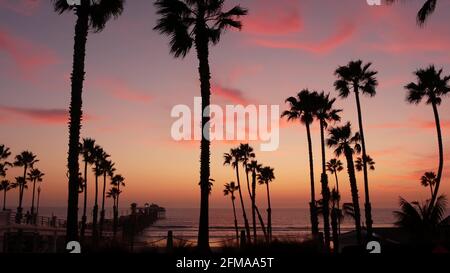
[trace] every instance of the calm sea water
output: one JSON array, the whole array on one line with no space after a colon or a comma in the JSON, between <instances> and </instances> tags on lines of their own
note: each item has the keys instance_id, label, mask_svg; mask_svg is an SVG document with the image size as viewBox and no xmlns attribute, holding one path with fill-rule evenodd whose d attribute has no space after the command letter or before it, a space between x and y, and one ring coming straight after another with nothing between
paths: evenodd
<instances>
[{"instance_id":1,"label":"calm sea water","mask_svg":"<svg viewBox=\"0 0 450 273\"><path fill-rule=\"evenodd\" d=\"M166 219L160 220L152 226L145 230L139 240L145 242L152 242L157 240L166 236L169 230L173 231L174 237L182 238L191 242L195 242L197 235L198 227L199 209L177 208L169 208L166 213ZM281 237L295 237L304 236L310 233L309 209L293 208L291 209L273 209L272 216L273 235ZM212 242L221 240L225 238L233 238L235 235L233 211L229 209L210 209L210 238ZM394 221L393 212L396 209L373 209L374 226L393 226ZM354 223L352 218L348 217L341 223L341 231L353 229ZM237 209L238 224L241 230L244 228L241 211ZM261 211L265 223L266 225L266 216L265 212ZM251 226L251 213L247 213Z\"/></svg>"}]
</instances>

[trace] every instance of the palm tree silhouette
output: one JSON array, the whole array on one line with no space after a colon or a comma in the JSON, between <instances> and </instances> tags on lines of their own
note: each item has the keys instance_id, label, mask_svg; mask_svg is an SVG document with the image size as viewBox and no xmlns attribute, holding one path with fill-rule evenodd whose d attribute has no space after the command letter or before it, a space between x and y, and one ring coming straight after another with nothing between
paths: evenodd
<instances>
[{"instance_id":1,"label":"palm tree silhouette","mask_svg":"<svg viewBox=\"0 0 450 273\"><path fill-rule=\"evenodd\" d=\"M335 89L339 92L339 96L343 98L347 98L352 90L355 95L358 117L359 131L361 142L363 159L367 158L363 126L362 114L360 100L360 93L367 95L371 97L376 96L376 87L378 86L378 82L375 77L378 72L370 69L372 63L363 64L361 60L351 61L345 66L341 66L336 69L335 75L338 79L334 82ZM369 185L367 167L367 162L363 160L364 189L365 191L365 217L368 236L371 237L372 233L372 226L373 222L372 217L369 190Z\"/></svg>"},{"instance_id":2,"label":"palm tree silhouette","mask_svg":"<svg viewBox=\"0 0 450 273\"><path fill-rule=\"evenodd\" d=\"M0 146L0 162L1 164L3 160L4 162L11 154L10 149L4 145L2 143Z\"/></svg>"},{"instance_id":3,"label":"palm tree silhouette","mask_svg":"<svg viewBox=\"0 0 450 273\"><path fill-rule=\"evenodd\" d=\"M114 216L113 225L113 231L114 237L116 236L117 228L117 213L116 215L117 209L117 199L120 193L120 190L115 186L111 188L110 188L106 195L107 198L113 198L113 212Z\"/></svg>"},{"instance_id":4,"label":"palm tree silhouette","mask_svg":"<svg viewBox=\"0 0 450 273\"><path fill-rule=\"evenodd\" d=\"M329 129L329 137L327 140L327 145L331 148L335 148L334 152L337 157L341 156L342 154L346 157L347 165L347 170L349 177L350 184L352 196L352 200L354 212L354 216L356 232L356 236L358 244L362 244L361 231L361 226L359 200L356 178L355 173L355 169L353 159L353 155L361 151L360 141L360 137L359 132L352 136L351 125L349 122L346 125L339 127L340 126Z\"/></svg>"},{"instance_id":5,"label":"palm tree silhouette","mask_svg":"<svg viewBox=\"0 0 450 273\"><path fill-rule=\"evenodd\" d=\"M20 223L22 216L22 212L23 208L22 207L23 195L26 184L26 178L27 170L34 167L34 164L40 160L36 160L36 155L29 151L24 151L18 155L16 155L15 160L13 164L17 167L23 167L24 169L23 175L19 182L16 177L16 182L19 188L19 205L17 209L16 220L17 223Z\"/></svg>"},{"instance_id":6,"label":"palm tree silhouette","mask_svg":"<svg viewBox=\"0 0 450 273\"><path fill-rule=\"evenodd\" d=\"M228 11L223 12L224 4L224 0L198 0L194 1L188 0L158 0L154 3L157 9L157 13L161 16L154 28L160 33L170 37L170 51L176 58L180 57L184 58L193 46L195 47L199 64L198 70L200 78L200 85L202 101L202 109L204 114L210 104L211 87L210 82L209 47L210 43L214 45L220 41L221 35L227 28L234 28L241 29L241 22L235 19L247 14L247 10L239 6L235 6ZM209 130L205 127L209 126L210 114L202 116L202 131L200 165L200 186L201 190L200 211L200 218L198 236L198 247L203 250L209 250L209 201L208 203L209 193L208 186L210 175L210 151Z\"/></svg>"},{"instance_id":7,"label":"palm tree silhouette","mask_svg":"<svg viewBox=\"0 0 450 273\"><path fill-rule=\"evenodd\" d=\"M312 123L316 114L318 106L317 103L317 99L318 95L317 92L310 92L307 88L298 93L296 97L289 97L286 101L290 104L290 109L283 112L281 117L287 117L288 121L298 120L305 125L307 133L308 149L309 154L310 170L311 193L310 210L312 233L315 238L318 238L319 232L318 221L318 217L317 206L315 196L314 169L312 146L311 133L310 126Z\"/></svg>"},{"instance_id":8,"label":"palm tree silhouette","mask_svg":"<svg viewBox=\"0 0 450 273\"><path fill-rule=\"evenodd\" d=\"M21 212L22 212L23 194L25 189L28 189L27 181L21 176L17 176L19 177L15 177L15 181L12 186L14 188L18 188L19 192L19 196L18 201L19 203L18 208L17 210ZM16 213L16 219L15 217L16 223L20 224L22 221L23 214L21 213Z\"/></svg>"},{"instance_id":9,"label":"palm tree silhouette","mask_svg":"<svg viewBox=\"0 0 450 273\"><path fill-rule=\"evenodd\" d=\"M339 185L338 176L337 174L343 170L343 163L338 159L337 159L334 158L329 161L326 164L327 171L334 175L335 177L335 182L336 184L335 189L337 193L340 196ZM336 206L337 210L340 210L340 198L337 201ZM338 218L338 232L340 235L340 218Z\"/></svg>"},{"instance_id":10,"label":"palm tree silhouette","mask_svg":"<svg viewBox=\"0 0 450 273\"><path fill-rule=\"evenodd\" d=\"M105 216L105 208L106 188L106 180L108 175L111 179L114 175L114 171L115 171L114 165L116 165L111 161L107 159L107 158L111 157L109 155L105 153L103 159L104 159L101 164L102 165L101 167L103 175L103 183L102 198L102 202L100 214L99 229L99 237L101 238L102 236L104 224Z\"/></svg>"},{"instance_id":11,"label":"palm tree silhouette","mask_svg":"<svg viewBox=\"0 0 450 273\"><path fill-rule=\"evenodd\" d=\"M375 164L376 164L374 160L369 156L371 155L367 155L366 159L366 163L368 166L369 170L375 170ZM362 157L357 157L357 159L355 161L355 167L358 172L362 171L363 169L363 162Z\"/></svg>"},{"instance_id":12,"label":"palm tree silhouette","mask_svg":"<svg viewBox=\"0 0 450 273\"><path fill-rule=\"evenodd\" d=\"M426 0L422 7L421 8L418 12L416 18L417 23L419 26L423 26L426 22L430 15L435 11L437 3L437 0ZM395 2L399 0L386 0L388 4L394 3Z\"/></svg>"},{"instance_id":13,"label":"palm tree silhouette","mask_svg":"<svg viewBox=\"0 0 450 273\"><path fill-rule=\"evenodd\" d=\"M119 201L119 197L122 192L120 189L121 186L125 186L124 180L125 180L123 176L119 174L112 176L112 180L111 183L116 189L115 194L116 192L116 197L114 200L113 212L114 214L113 227L114 237L116 234L118 225L118 221Z\"/></svg>"},{"instance_id":14,"label":"palm tree silhouette","mask_svg":"<svg viewBox=\"0 0 450 273\"><path fill-rule=\"evenodd\" d=\"M237 189L238 191L238 186L235 185L235 182L231 181L233 182L227 183L224 186L224 195L226 196L230 195L231 197L233 212L234 217L234 221L236 236L237 244L239 244L239 233L237 219L235 205L235 197L234 193Z\"/></svg>"},{"instance_id":15,"label":"palm tree silhouette","mask_svg":"<svg viewBox=\"0 0 450 273\"><path fill-rule=\"evenodd\" d=\"M433 110L437 132L439 155L439 164L436 179L436 183L432 197L428 207L431 210L438 195L438 193L442 175L444 160L442 136L438 107L441 103L444 96L450 92L450 88L449 84L450 76L442 76L443 69L437 70L433 64L432 65L425 69L419 69L414 72L417 79L417 83L413 82L409 83L404 88L408 90L407 101L412 104L419 104L424 99L426 99L426 104L431 104Z\"/></svg>"},{"instance_id":16,"label":"palm tree silhouette","mask_svg":"<svg viewBox=\"0 0 450 273\"><path fill-rule=\"evenodd\" d=\"M7 210L6 209L6 201L7 193L9 190L13 189L13 185L12 184L9 180L5 179L0 182L0 191L3 191L3 211Z\"/></svg>"},{"instance_id":17,"label":"palm tree silhouette","mask_svg":"<svg viewBox=\"0 0 450 273\"><path fill-rule=\"evenodd\" d=\"M266 189L268 204L267 215L268 219L267 220L267 238L268 242L271 242L272 238L272 214L270 196L269 183L273 181L275 178L274 173L274 169L268 166L263 166L265 167L261 167L257 176L258 182L261 185L266 185Z\"/></svg>"},{"instance_id":18,"label":"palm tree silhouette","mask_svg":"<svg viewBox=\"0 0 450 273\"><path fill-rule=\"evenodd\" d=\"M252 147L248 144L243 144L241 143L238 149L239 149L242 156L241 157L241 161L244 168L244 171L246 175L246 179L248 192L251 202L252 208L252 217L253 231L254 241L256 242L257 235L256 226L256 211L255 207L256 201L254 198L251 188L250 189L249 172L248 165L251 159L255 158L255 155L253 147Z\"/></svg>"},{"instance_id":19,"label":"palm tree silhouette","mask_svg":"<svg viewBox=\"0 0 450 273\"><path fill-rule=\"evenodd\" d=\"M425 172L423 176L421 177L420 181L422 186L430 188L431 198L433 197L433 187L435 186L436 182L436 174L433 172Z\"/></svg>"},{"instance_id":20,"label":"palm tree silhouette","mask_svg":"<svg viewBox=\"0 0 450 273\"><path fill-rule=\"evenodd\" d=\"M30 211L33 218L33 223L34 223L36 218L35 211L35 205L34 207L35 202L35 198L36 182L42 182L43 180L42 178L45 174L40 171L40 170L36 168L32 168L28 174L28 180L31 182L33 182L32 199L32 203Z\"/></svg>"},{"instance_id":21,"label":"palm tree silhouette","mask_svg":"<svg viewBox=\"0 0 450 273\"><path fill-rule=\"evenodd\" d=\"M90 138L83 138L83 142L80 145L80 155L82 156L84 164L84 176L83 191L84 195L83 202L83 211L81 227L80 234L81 239L84 239L86 227L87 217L87 185L88 187L87 173L88 165L94 164L95 160L95 140Z\"/></svg>"},{"instance_id":22,"label":"palm tree silhouette","mask_svg":"<svg viewBox=\"0 0 450 273\"><path fill-rule=\"evenodd\" d=\"M257 215L265 238L267 238L266 227L265 229L264 221L259 211L258 207L256 203L256 190L257 174L262 166L262 165L257 162L256 160L252 160L251 162L247 164L247 171L252 173L252 201L254 209L254 211L252 211L252 216L253 220L255 217L255 213L254 215L255 211ZM257 235L255 231L256 227L255 225L254 229L254 233L255 239L254 237L255 243L257 239Z\"/></svg>"},{"instance_id":23,"label":"palm tree silhouette","mask_svg":"<svg viewBox=\"0 0 450 273\"><path fill-rule=\"evenodd\" d=\"M71 99L69 111L70 116L69 125L69 147L68 158L69 180L69 191L67 214L67 228L66 240L71 241L78 239L78 184L79 162L78 163L81 122L82 116L82 98L83 84L85 76L85 61L87 37L90 29L95 32L99 32L104 29L106 24L112 17L116 18L122 13L123 9L124 0L80 0L80 4L76 6L70 6L66 0L53 0L55 11L60 14L74 10L77 18L75 28L74 45L73 62L71 78Z\"/></svg>"},{"instance_id":24,"label":"palm tree silhouette","mask_svg":"<svg viewBox=\"0 0 450 273\"><path fill-rule=\"evenodd\" d=\"M330 245L330 239L329 208L330 192L328 184L328 177L326 172L325 139L325 130L328 126L329 123L333 123L337 122L341 120L339 113L343 111L339 109L334 109L333 106L336 100L335 98L330 98L330 93L326 94L322 92L318 96L318 100L317 104L318 108L315 114L320 123L321 145L322 169L321 179L322 191L322 205L324 221L324 225L325 245L327 251L329 251Z\"/></svg>"},{"instance_id":25,"label":"palm tree silhouette","mask_svg":"<svg viewBox=\"0 0 450 273\"><path fill-rule=\"evenodd\" d=\"M239 173L239 164L241 161L242 154L239 148L232 148L229 153L225 153L224 156L224 165L229 165L233 168L235 169L236 173L237 183L241 206L244 222L246 232L247 242L251 242L250 228L249 225L246 213L241 187Z\"/></svg>"},{"instance_id":26,"label":"palm tree silhouette","mask_svg":"<svg viewBox=\"0 0 450 273\"><path fill-rule=\"evenodd\" d=\"M412 243L421 244L430 244L437 235L437 226L442 220L445 214L447 205L447 198L441 194L436 200L436 202L432 207L429 199L422 204L416 201L410 203L404 199L400 197L400 211L394 211L394 215L397 220L394 224L405 230L412 236L411 241Z\"/></svg>"},{"instance_id":27,"label":"palm tree silhouette","mask_svg":"<svg viewBox=\"0 0 450 273\"><path fill-rule=\"evenodd\" d=\"M97 241L98 237L98 230L97 226L98 222L98 194L99 190L98 183L98 177L102 175L103 174L102 163L106 158L106 153L99 145L95 145L93 153L94 159L94 167L93 169L95 177L95 188L94 201L93 214L92 231L92 235L95 243Z\"/></svg>"},{"instance_id":28,"label":"palm tree silhouette","mask_svg":"<svg viewBox=\"0 0 450 273\"><path fill-rule=\"evenodd\" d=\"M337 253L339 249L339 239L340 229L339 224L342 217L342 213L340 209L339 208L340 199L341 199L340 195L336 188L333 188L331 192L330 198L331 204L331 222L333 237L333 248L335 253Z\"/></svg>"}]
</instances>

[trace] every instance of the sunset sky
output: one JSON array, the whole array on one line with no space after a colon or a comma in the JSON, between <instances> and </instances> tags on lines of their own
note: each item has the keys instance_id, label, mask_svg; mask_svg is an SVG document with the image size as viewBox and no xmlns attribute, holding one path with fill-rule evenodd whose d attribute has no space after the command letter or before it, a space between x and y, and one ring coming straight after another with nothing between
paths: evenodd
<instances>
[{"instance_id":1,"label":"sunset sky","mask_svg":"<svg viewBox=\"0 0 450 273\"><path fill-rule=\"evenodd\" d=\"M229 31L211 51L210 59L213 89L212 102L220 105L235 104L278 105L285 111L284 100L304 88L326 91L337 97L333 87L335 68L354 59L373 62L380 83L375 97L362 99L367 150L376 162L376 170L369 175L373 207L396 207L400 195L410 200L426 199L430 192L419 184L419 178L426 171L436 171L438 162L436 133L431 106L423 104L418 106L406 104L404 85L415 79L412 73L415 69L433 64L444 69L445 74L450 74L450 1L439 1L438 8L423 28L416 27L415 16L423 1L410 1L391 6L371 7L363 0L261 0L229 1L227 5L239 4L249 9L249 15L243 19L243 31ZM193 51L183 60L174 58L169 54L168 39L152 30L157 19L152 1L128 0L123 15L115 21L109 22L102 33L90 33L88 38L82 136L94 138L112 157L120 174L124 175L126 185L121 201L124 207L133 202L154 202L166 207L199 207L199 142L174 142L169 134L174 120L169 114L173 106L179 104L193 105L194 96L200 96L196 57ZM67 199L67 183L66 172L68 133L67 124L75 15L68 13L61 16L54 12L49 0L0 0L0 143L10 147L14 155L24 150L34 151L40 161L36 166L46 174L43 185L42 206L64 206ZM307 207L309 200L309 181L306 130L301 124L281 122L279 150L272 152L256 151L258 161L275 169L276 180L271 184L272 207ZM229 199L223 197L223 184L235 179L234 172L223 164L222 156L236 143L213 142L211 154L211 177L216 180L210 200L212 207L229 207ZM441 189L442 193L450 194L450 97L439 108L443 130L446 161ZM347 100L338 99L337 107L344 109L342 121L352 121L356 132L357 119L355 99L352 94ZM320 197L320 136L315 123L313 135L316 169L317 190L316 195ZM345 171L339 174L343 202L350 202L349 184ZM17 191L9 191L8 203L15 208ZM21 174L21 169L15 168L8 173L9 180ZM259 187L260 206L265 206L264 187ZM362 177L360 173L358 182L362 204L363 190ZM91 172L89 194L93 193L93 176ZM25 208L30 203L31 190L26 195ZM330 185L334 187L334 178L330 175ZM328 160L333 156L332 151L327 151ZM250 142L256 148L260 147L257 142Z\"/></svg>"}]
</instances>

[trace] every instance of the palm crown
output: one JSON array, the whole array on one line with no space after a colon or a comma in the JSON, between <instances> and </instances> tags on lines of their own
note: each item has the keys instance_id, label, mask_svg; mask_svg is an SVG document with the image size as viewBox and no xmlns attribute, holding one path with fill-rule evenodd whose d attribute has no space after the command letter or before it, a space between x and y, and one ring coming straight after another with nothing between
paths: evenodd
<instances>
[{"instance_id":1,"label":"palm crown","mask_svg":"<svg viewBox=\"0 0 450 273\"><path fill-rule=\"evenodd\" d=\"M258 183L262 185L263 184L267 184L274 180L275 178L274 173L274 169L268 166L267 166L260 168L258 175L257 174Z\"/></svg>"},{"instance_id":2,"label":"palm crown","mask_svg":"<svg viewBox=\"0 0 450 273\"><path fill-rule=\"evenodd\" d=\"M208 43L217 44L220 40L221 34L229 27L241 29L242 23L235 19L247 14L247 10L237 6L223 13L224 0L157 0L154 5L157 7L157 14L161 16L154 29L170 37L170 51L176 57L185 57L192 47L200 33L203 38L207 39Z\"/></svg>"},{"instance_id":3,"label":"palm crown","mask_svg":"<svg viewBox=\"0 0 450 273\"><path fill-rule=\"evenodd\" d=\"M226 183L224 186L224 191L223 191L225 196L230 195L228 194L232 195L233 199L234 199L233 193L240 188L234 183L236 182L229 182L231 183Z\"/></svg>"},{"instance_id":4,"label":"palm crown","mask_svg":"<svg viewBox=\"0 0 450 273\"><path fill-rule=\"evenodd\" d=\"M329 131L329 137L327 140L327 145L331 148L335 148L335 152L336 156L339 156L347 150L353 153L361 153L360 138L359 133L352 134L350 121L345 125L332 128Z\"/></svg>"},{"instance_id":5,"label":"palm crown","mask_svg":"<svg viewBox=\"0 0 450 273\"><path fill-rule=\"evenodd\" d=\"M241 151L240 152L239 148L232 148L229 153L225 153L224 156L224 165L230 165L234 168L237 168L240 160L241 160L242 156Z\"/></svg>"},{"instance_id":6,"label":"palm crown","mask_svg":"<svg viewBox=\"0 0 450 273\"><path fill-rule=\"evenodd\" d=\"M343 163L338 159L333 158L328 162L326 164L327 171L331 173L332 174L336 173L334 172L339 172L343 170Z\"/></svg>"},{"instance_id":7,"label":"palm crown","mask_svg":"<svg viewBox=\"0 0 450 273\"><path fill-rule=\"evenodd\" d=\"M119 174L116 175L115 174L112 178L111 184L115 186L125 186L124 180L126 179L121 175Z\"/></svg>"},{"instance_id":8,"label":"palm crown","mask_svg":"<svg viewBox=\"0 0 450 273\"><path fill-rule=\"evenodd\" d=\"M30 181L34 181L41 182L43 180L42 178L45 174L40 171L39 169L35 168L31 170L30 171L28 174L28 180Z\"/></svg>"},{"instance_id":9,"label":"palm crown","mask_svg":"<svg viewBox=\"0 0 450 273\"><path fill-rule=\"evenodd\" d=\"M244 167L246 167L248 163L251 158L255 158L255 155L253 147L252 147L248 144L243 144L241 143L238 149L239 149L241 155L241 159L240 159Z\"/></svg>"},{"instance_id":10,"label":"palm crown","mask_svg":"<svg viewBox=\"0 0 450 273\"><path fill-rule=\"evenodd\" d=\"M312 92L307 89L304 89L298 93L296 97L290 97L285 100L290 105L290 109L283 112L281 117L287 117L288 121L295 120L300 120L304 124L311 124L313 121L319 107L320 100L319 95L316 91Z\"/></svg>"},{"instance_id":11,"label":"palm crown","mask_svg":"<svg viewBox=\"0 0 450 273\"><path fill-rule=\"evenodd\" d=\"M35 156L32 152L26 151L25 151L20 154L16 156L14 163L15 166L22 167L30 167L32 168L36 162L40 161L36 159L36 154Z\"/></svg>"},{"instance_id":12,"label":"palm crown","mask_svg":"<svg viewBox=\"0 0 450 273\"><path fill-rule=\"evenodd\" d=\"M87 12L89 19L89 26L94 32L98 32L102 31L105 27L106 23L112 18L116 18L122 14L124 7L125 0L81 0L81 4L79 7L71 6L69 5L67 0L54 0L54 10L60 14L76 9L78 11Z\"/></svg>"},{"instance_id":13,"label":"palm crown","mask_svg":"<svg viewBox=\"0 0 450 273\"><path fill-rule=\"evenodd\" d=\"M339 113L343 111L340 109L334 109L333 106L336 101L336 99L334 98L330 99L330 93L326 94L322 91L319 95L319 102L317 111L315 114L318 120L322 121L323 125L327 127L329 122L337 122L341 120Z\"/></svg>"},{"instance_id":14,"label":"palm crown","mask_svg":"<svg viewBox=\"0 0 450 273\"><path fill-rule=\"evenodd\" d=\"M436 184L436 174L433 172L426 172L421 178L420 180L422 185L425 187L429 186L432 187Z\"/></svg>"},{"instance_id":15,"label":"palm crown","mask_svg":"<svg viewBox=\"0 0 450 273\"><path fill-rule=\"evenodd\" d=\"M338 78L335 82L334 85L339 94L340 97L345 98L350 94L351 88L355 91L361 92L370 96L374 96L376 92L375 88L378 86L378 82L374 76L379 72L368 69L372 66L370 62L364 65L360 59L356 61L351 61L345 66L341 66L336 69L335 74Z\"/></svg>"},{"instance_id":16,"label":"palm crown","mask_svg":"<svg viewBox=\"0 0 450 273\"><path fill-rule=\"evenodd\" d=\"M418 104L425 98L427 104L434 104L439 105L442 100L442 96L444 96L450 92L450 88L449 84L450 76L442 76L442 69L436 70L435 66L432 65L425 69L420 69L415 72L417 79L417 83L411 82L404 87L408 90L407 99L408 102L414 104Z\"/></svg>"},{"instance_id":17,"label":"palm crown","mask_svg":"<svg viewBox=\"0 0 450 273\"><path fill-rule=\"evenodd\" d=\"M1 146L0 144L0 160L4 160L8 158L11 154L10 150L9 149L9 148L2 144Z\"/></svg>"},{"instance_id":18,"label":"palm crown","mask_svg":"<svg viewBox=\"0 0 450 273\"><path fill-rule=\"evenodd\" d=\"M366 157L366 163L370 170L375 170L375 164L376 164L374 160L368 154ZM355 161L355 167L357 171L362 171L363 169L363 162L362 157L358 157Z\"/></svg>"},{"instance_id":19,"label":"palm crown","mask_svg":"<svg viewBox=\"0 0 450 273\"><path fill-rule=\"evenodd\" d=\"M82 156L84 161L89 164L93 164L95 161L95 140L90 138L84 138L82 143L80 143L80 153Z\"/></svg>"}]
</instances>

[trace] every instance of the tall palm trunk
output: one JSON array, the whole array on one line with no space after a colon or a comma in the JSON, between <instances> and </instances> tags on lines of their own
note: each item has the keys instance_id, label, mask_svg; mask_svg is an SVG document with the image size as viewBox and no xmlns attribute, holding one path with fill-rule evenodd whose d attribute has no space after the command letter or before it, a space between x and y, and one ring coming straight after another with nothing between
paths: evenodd
<instances>
[{"instance_id":1,"label":"tall palm trunk","mask_svg":"<svg viewBox=\"0 0 450 273\"><path fill-rule=\"evenodd\" d=\"M438 140L439 154L439 163L438 170L436 178L436 183L434 189L434 194L433 192L432 197L429 208L431 212L432 208L433 210L438 193L442 175L444 160L443 148L442 135L439 115L436 103L433 102L432 105L434 114L437 133Z\"/></svg>"},{"instance_id":2,"label":"tall palm trunk","mask_svg":"<svg viewBox=\"0 0 450 273\"><path fill-rule=\"evenodd\" d=\"M339 249L339 230L338 223L339 215L339 211L334 205L333 208L331 210L331 222L333 238L333 249L334 253L338 253Z\"/></svg>"},{"instance_id":3,"label":"tall palm trunk","mask_svg":"<svg viewBox=\"0 0 450 273\"><path fill-rule=\"evenodd\" d=\"M359 199L356 178L352 152L351 152L349 147L347 147L344 152L346 157L347 165L347 170L349 177L350 184L352 196L352 201L354 209L354 216L356 233L356 237L358 245L361 245L362 241L361 232L361 223L360 214Z\"/></svg>"},{"instance_id":4,"label":"tall palm trunk","mask_svg":"<svg viewBox=\"0 0 450 273\"><path fill-rule=\"evenodd\" d=\"M114 236L116 235L118 227L119 208L119 204L120 188L120 181L117 186L118 191L117 196L115 200L115 206L116 208L114 214L114 222L113 226Z\"/></svg>"},{"instance_id":5,"label":"tall palm trunk","mask_svg":"<svg viewBox=\"0 0 450 273\"><path fill-rule=\"evenodd\" d=\"M365 201L365 217L367 230L367 234L369 238L372 236L372 225L373 223L372 218L370 198L369 191L369 186L368 177L367 164L366 160L367 156L365 142L363 127L363 124L361 108L359 94L358 86L354 86L355 91L355 95L357 107L358 117L359 129L361 141L362 151L362 155L363 169L364 179Z\"/></svg>"},{"instance_id":6,"label":"tall palm trunk","mask_svg":"<svg viewBox=\"0 0 450 273\"><path fill-rule=\"evenodd\" d=\"M251 240L250 229L246 213L241 187L239 173L239 165L237 161L236 164L236 174L238 186L239 187L238 189L240 200L243 217L245 226L247 240L250 244Z\"/></svg>"},{"instance_id":7,"label":"tall palm trunk","mask_svg":"<svg viewBox=\"0 0 450 273\"><path fill-rule=\"evenodd\" d=\"M74 46L73 65L71 79L71 100L70 104L69 141L68 164L69 173L68 194L67 222L66 235L66 241L78 241L78 196L79 180L78 176L79 172L79 162L78 164L80 134L82 113L82 97L83 83L85 75L85 59L86 45L88 33L88 12L81 6L76 10L77 20L75 28Z\"/></svg>"},{"instance_id":8,"label":"tall palm trunk","mask_svg":"<svg viewBox=\"0 0 450 273\"><path fill-rule=\"evenodd\" d=\"M337 174L337 170L335 170L334 173L335 174L336 188L337 193L340 194L339 187L338 177ZM337 220L338 222L338 232L340 236L341 233L340 224L340 220L341 220L339 216ZM340 200L337 200L337 209L340 210Z\"/></svg>"},{"instance_id":9,"label":"tall palm trunk","mask_svg":"<svg viewBox=\"0 0 450 273\"><path fill-rule=\"evenodd\" d=\"M324 129L325 125L323 120L320 120L321 142L322 164L321 184L322 186L323 209L324 226L325 248L328 252L330 248L330 229L329 216L330 212L329 211L329 207L330 191L328 185L328 177L326 171L326 167L325 144L325 140Z\"/></svg>"},{"instance_id":10,"label":"tall palm trunk","mask_svg":"<svg viewBox=\"0 0 450 273\"><path fill-rule=\"evenodd\" d=\"M80 235L81 239L84 239L86 226L87 218L87 214L86 216L87 210L87 165L88 165L87 161L85 161L84 172L84 194L83 207L83 211L81 227Z\"/></svg>"},{"instance_id":11,"label":"tall palm trunk","mask_svg":"<svg viewBox=\"0 0 450 273\"><path fill-rule=\"evenodd\" d=\"M252 172L252 182L251 189L248 187L248 190L251 201L252 209L252 217L253 231L254 241L256 244L257 239L257 235L256 218L256 208L255 210L256 202L256 180L254 176L256 176L256 173ZM249 181L248 170L245 166L246 177L247 181L247 185L249 186L250 185Z\"/></svg>"},{"instance_id":12,"label":"tall palm trunk","mask_svg":"<svg viewBox=\"0 0 450 273\"><path fill-rule=\"evenodd\" d=\"M311 225L313 237L317 239L319 231L318 222L318 218L316 205L315 196L314 174L314 166L313 159L312 144L310 128L310 124L306 124L308 146L309 157L310 169L311 195L310 210Z\"/></svg>"},{"instance_id":13,"label":"tall palm trunk","mask_svg":"<svg viewBox=\"0 0 450 273\"><path fill-rule=\"evenodd\" d=\"M16 219L16 223L21 223L22 217L23 208L22 207L23 196L24 188L26 180L27 165L25 163L24 169L22 185L19 185L19 204L17 210Z\"/></svg>"},{"instance_id":14,"label":"tall palm trunk","mask_svg":"<svg viewBox=\"0 0 450 273\"><path fill-rule=\"evenodd\" d=\"M94 242L96 242L98 238L98 230L97 226L98 218L98 176L96 173L95 178L95 191L94 202L93 213L92 232L92 236L94 240Z\"/></svg>"},{"instance_id":15,"label":"tall palm trunk","mask_svg":"<svg viewBox=\"0 0 450 273\"><path fill-rule=\"evenodd\" d=\"M32 196L32 203L30 211L31 211L32 223L35 224L35 220L36 218L34 212L35 206L34 208L35 198L35 191L36 179L33 179L33 183Z\"/></svg>"},{"instance_id":16,"label":"tall palm trunk","mask_svg":"<svg viewBox=\"0 0 450 273\"><path fill-rule=\"evenodd\" d=\"M105 216L105 204L106 186L106 171L103 175L103 182L102 199L102 203L100 215L99 230L99 237L101 238L102 236L104 224Z\"/></svg>"},{"instance_id":17,"label":"tall palm trunk","mask_svg":"<svg viewBox=\"0 0 450 273\"><path fill-rule=\"evenodd\" d=\"M272 238L272 214L270 197L269 184L269 182L267 182L266 185L267 195L268 203L268 207L267 212L268 222L267 227L268 241L271 242Z\"/></svg>"},{"instance_id":18,"label":"tall palm trunk","mask_svg":"<svg viewBox=\"0 0 450 273\"><path fill-rule=\"evenodd\" d=\"M210 168L210 150L209 129L210 113L204 114L209 110L211 91L210 79L209 54L207 31L204 27L205 23L203 20L205 12L201 4L200 5L197 18L199 18L197 24L198 27L195 34L195 44L199 65L198 69L200 80L200 85L202 101L202 133L200 159L200 188L201 192L200 199L200 213L198 237L198 248L202 251L209 251L209 190Z\"/></svg>"},{"instance_id":19,"label":"tall palm trunk","mask_svg":"<svg viewBox=\"0 0 450 273\"><path fill-rule=\"evenodd\" d=\"M237 218L235 206L235 197L233 192L232 195L232 203L234 219L235 230L236 236L237 244L239 244L239 230L237 220Z\"/></svg>"},{"instance_id":20,"label":"tall palm trunk","mask_svg":"<svg viewBox=\"0 0 450 273\"><path fill-rule=\"evenodd\" d=\"M5 188L3 195L3 211L7 210L6 209L6 197L7 191Z\"/></svg>"}]
</instances>

